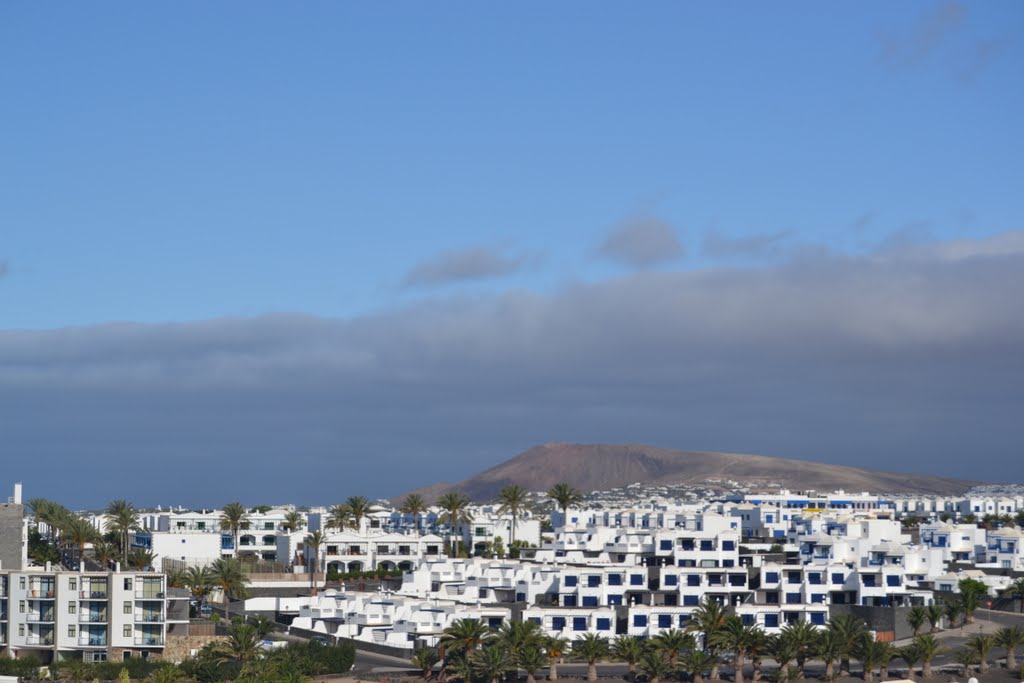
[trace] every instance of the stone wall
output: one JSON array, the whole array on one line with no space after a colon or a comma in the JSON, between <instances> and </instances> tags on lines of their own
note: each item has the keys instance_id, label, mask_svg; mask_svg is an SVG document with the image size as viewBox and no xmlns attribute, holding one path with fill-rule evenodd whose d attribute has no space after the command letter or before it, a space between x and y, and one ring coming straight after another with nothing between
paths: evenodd
<instances>
[{"instance_id":1,"label":"stone wall","mask_svg":"<svg viewBox=\"0 0 1024 683\"><path fill-rule=\"evenodd\" d=\"M7 570L22 570L22 554L23 520L24 511L22 504L2 503L0 507L0 568Z\"/></svg>"},{"instance_id":2,"label":"stone wall","mask_svg":"<svg viewBox=\"0 0 1024 683\"><path fill-rule=\"evenodd\" d=\"M190 658L192 650L199 650L207 644L213 642L226 640L226 636L206 635L191 635L177 638L169 638L165 646L163 654L163 659L167 661L176 662L180 662Z\"/></svg>"}]
</instances>

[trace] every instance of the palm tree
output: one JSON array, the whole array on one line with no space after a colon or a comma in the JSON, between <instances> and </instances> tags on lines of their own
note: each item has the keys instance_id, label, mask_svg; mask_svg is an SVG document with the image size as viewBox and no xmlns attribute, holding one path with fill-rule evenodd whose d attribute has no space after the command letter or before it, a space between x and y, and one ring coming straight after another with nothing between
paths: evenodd
<instances>
[{"instance_id":1,"label":"palm tree","mask_svg":"<svg viewBox=\"0 0 1024 683\"><path fill-rule=\"evenodd\" d=\"M351 510L343 503L332 506L329 513L327 524L328 528L336 529L342 532L347 526L351 526Z\"/></svg>"},{"instance_id":2,"label":"palm tree","mask_svg":"<svg viewBox=\"0 0 1024 683\"><path fill-rule=\"evenodd\" d=\"M275 625L274 622L262 614L249 617L246 623L252 626L261 640L267 638L274 630Z\"/></svg>"},{"instance_id":3,"label":"palm tree","mask_svg":"<svg viewBox=\"0 0 1024 683\"><path fill-rule=\"evenodd\" d=\"M930 678L932 674L932 660L937 656L945 652L945 649L941 647L938 640L932 634L921 634L914 638L913 645L918 652L920 656L922 664L922 676L926 678Z\"/></svg>"},{"instance_id":4,"label":"palm tree","mask_svg":"<svg viewBox=\"0 0 1024 683\"><path fill-rule=\"evenodd\" d=\"M978 654L971 649L965 648L957 651L954 655L954 661L961 666L961 673L964 677L968 676L972 666L978 663Z\"/></svg>"},{"instance_id":5,"label":"palm tree","mask_svg":"<svg viewBox=\"0 0 1024 683\"><path fill-rule=\"evenodd\" d=\"M497 632L497 638L501 646L508 650L514 660L518 660L523 651L529 647L540 644L543 635L539 625L530 621L506 621Z\"/></svg>"},{"instance_id":6,"label":"palm tree","mask_svg":"<svg viewBox=\"0 0 1024 683\"><path fill-rule=\"evenodd\" d=\"M247 594L246 584L249 580L242 571L241 563L236 559L222 558L215 561L210 567L210 573L213 584L221 589L223 593L223 603L226 621L229 616L230 598L244 598Z\"/></svg>"},{"instance_id":7,"label":"palm tree","mask_svg":"<svg viewBox=\"0 0 1024 683\"><path fill-rule=\"evenodd\" d=\"M965 578L958 581L958 588L960 592L960 599L963 610L965 623L972 623L974 613L979 606L983 597L987 595L988 587L982 582L975 579Z\"/></svg>"},{"instance_id":8,"label":"palm tree","mask_svg":"<svg viewBox=\"0 0 1024 683\"><path fill-rule=\"evenodd\" d=\"M691 619L687 626L687 631L698 631L703 634L703 645L713 657L713 662L711 670L711 680L718 680L720 663L717 654L717 646L715 642L715 635L724 625L727 617L726 609L721 603L709 596L705 596L699 607L691 613Z\"/></svg>"},{"instance_id":9,"label":"palm tree","mask_svg":"<svg viewBox=\"0 0 1024 683\"><path fill-rule=\"evenodd\" d=\"M806 621L798 621L787 625L781 630L782 637L789 639L793 645L798 669L798 679L804 679L804 669L807 658L813 654L814 647L818 639L818 628Z\"/></svg>"},{"instance_id":10,"label":"palm tree","mask_svg":"<svg viewBox=\"0 0 1024 683\"><path fill-rule=\"evenodd\" d=\"M963 608L961 604L958 600L951 600L945 604L944 610L950 629L954 628L957 624L957 620L963 615Z\"/></svg>"},{"instance_id":11,"label":"palm tree","mask_svg":"<svg viewBox=\"0 0 1024 683\"><path fill-rule=\"evenodd\" d=\"M120 553L120 549L104 539L93 543L92 549L94 561L102 567L105 571Z\"/></svg>"},{"instance_id":12,"label":"palm tree","mask_svg":"<svg viewBox=\"0 0 1024 683\"><path fill-rule=\"evenodd\" d=\"M898 656L905 660L908 666L908 670L905 678L909 680L914 680L914 669L917 664L921 663L922 659L922 653L915 643L910 644L898 649Z\"/></svg>"},{"instance_id":13,"label":"palm tree","mask_svg":"<svg viewBox=\"0 0 1024 683\"><path fill-rule=\"evenodd\" d=\"M748 653L751 659L752 669L751 683L759 683L762 671L762 661L765 654L768 642L768 636L766 632L759 627L752 627L750 633L750 641L748 644Z\"/></svg>"},{"instance_id":14,"label":"palm tree","mask_svg":"<svg viewBox=\"0 0 1024 683\"><path fill-rule=\"evenodd\" d=\"M499 683L511 669L515 668L515 663L507 650L499 646L490 646L474 652L470 657L470 661L473 671L491 683Z\"/></svg>"},{"instance_id":15,"label":"palm tree","mask_svg":"<svg viewBox=\"0 0 1024 683\"><path fill-rule=\"evenodd\" d=\"M718 663L716 658L712 655L699 649L693 649L688 651L681 661L684 670L691 675L693 683L703 683L704 679L704 672L710 669L713 672Z\"/></svg>"},{"instance_id":16,"label":"palm tree","mask_svg":"<svg viewBox=\"0 0 1024 683\"><path fill-rule=\"evenodd\" d=\"M928 619L928 612L926 608L922 606L913 606L908 612L906 616L907 622L913 629L915 637L920 631L920 630Z\"/></svg>"},{"instance_id":17,"label":"palm tree","mask_svg":"<svg viewBox=\"0 0 1024 683\"><path fill-rule=\"evenodd\" d=\"M122 499L118 499L110 502L105 509L104 516L109 530L117 534L121 540L121 557L126 562L129 550L129 535L140 528L138 512L130 502Z\"/></svg>"},{"instance_id":18,"label":"palm tree","mask_svg":"<svg viewBox=\"0 0 1024 683\"><path fill-rule=\"evenodd\" d=\"M518 485L513 484L503 487L498 494L498 500L500 505L497 510L498 514L510 514L512 518L512 523L510 537L510 545L515 542L515 534L518 518L521 513L526 510L529 499L529 495L526 489Z\"/></svg>"},{"instance_id":19,"label":"palm tree","mask_svg":"<svg viewBox=\"0 0 1024 683\"><path fill-rule=\"evenodd\" d=\"M1017 625L1004 627L998 630L995 634L995 644L1000 647L1006 649L1006 665L1008 670L1013 671L1017 669L1017 665L1015 652L1016 648L1024 644L1024 627Z\"/></svg>"},{"instance_id":20,"label":"palm tree","mask_svg":"<svg viewBox=\"0 0 1024 683\"><path fill-rule=\"evenodd\" d=\"M587 681L597 681L597 662L608 657L609 653L609 644L607 639L592 633L586 633L572 643L572 654L575 659L587 662Z\"/></svg>"},{"instance_id":21,"label":"palm tree","mask_svg":"<svg viewBox=\"0 0 1024 683\"><path fill-rule=\"evenodd\" d=\"M516 663L526 672L527 678L527 683L536 683L536 673L547 664L547 656L541 645L541 641L530 644L523 648L519 654Z\"/></svg>"},{"instance_id":22,"label":"palm tree","mask_svg":"<svg viewBox=\"0 0 1024 683\"><path fill-rule=\"evenodd\" d=\"M891 643L883 643L872 638L869 634L865 634L855 650L855 655L861 662L863 666L863 678L866 683L873 683L875 669L887 665L893 656L893 647Z\"/></svg>"},{"instance_id":23,"label":"palm tree","mask_svg":"<svg viewBox=\"0 0 1024 683\"><path fill-rule=\"evenodd\" d=\"M461 680L465 683L472 683L474 671L470 657L460 654L454 654L450 656L446 654L443 666L444 675L450 674Z\"/></svg>"},{"instance_id":24,"label":"palm tree","mask_svg":"<svg viewBox=\"0 0 1024 683\"><path fill-rule=\"evenodd\" d=\"M880 676L883 681L889 678L889 674L888 669L889 665L893 659L899 656L899 649L891 642L882 642L878 648L880 672Z\"/></svg>"},{"instance_id":25,"label":"palm tree","mask_svg":"<svg viewBox=\"0 0 1024 683\"><path fill-rule=\"evenodd\" d=\"M995 644L995 640L992 635L987 635L979 634L969 639L966 643L966 647L975 653L977 656L980 669L979 670L980 674L984 675L988 669L988 656Z\"/></svg>"},{"instance_id":26,"label":"palm tree","mask_svg":"<svg viewBox=\"0 0 1024 683\"><path fill-rule=\"evenodd\" d=\"M562 511L563 515L563 522L568 523L567 512L569 508L582 502L583 498L582 493L567 483L556 483L547 493L548 497L555 501Z\"/></svg>"},{"instance_id":27,"label":"palm tree","mask_svg":"<svg viewBox=\"0 0 1024 683\"><path fill-rule=\"evenodd\" d=\"M224 506L220 519L220 529L231 533L233 540L235 553L237 554L239 549L239 530L251 523L246 508L238 502L231 502Z\"/></svg>"},{"instance_id":28,"label":"palm tree","mask_svg":"<svg viewBox=\"0 0 1024 683\"><path fill-rule=\"evenodd\" d=\"M724 624L713 636L715 646L734 653L735 659L735 683L744 683L743 669L746 658L756 637L755 631L759 629L755 625L744 625L740 617L734 615L727 618Z\"/></svg>"},{"instance_id":29,"label":"palm tree","mask_svg":"<svg viewBox=\"0 0 1024 683\"><path fill-rule=\"evenodd\" d=\"M243 671L255 660L261 657L264 651L262 647L262 640L258 635L255 628L248 624L240 623L230 625L227 639L218 642L214 648L218 662L225 662L236 661L241 663Z\"/></svg>"},{"instance_id":30,"label":"palm tree","mask_svg":"<svg viewBox=\"0 0 1024 683\"><path fill-rule=\"evenodd\" d=\"M852 615L840 615L831 619L828 624L827 629L834 632L839 644L840 660L840 674L845 675L850 675L850 658L862 638L867 632L867 627L863 620Z\"/></svg>"},{"instance_id":31,"label":"palm tree","mask_svg":"<svg viewBox=\"0 0 1024 683\"><path fill-rule=\"evenodd\" d=\"M100 536L98 532L89 521L81 517L73 516L68 521L66 531L67 539L70 545L75 551L72 556L76 566L84 556L84 550L86 545L100 540Z\"/></svg>"},{"instance_id":32,"label":"palm tree","mask_svg":"<svg viewBox=\"0 0 1024 683\"><path fill-rule=\"evenodd\" d=\"M679 629L671 628L660 632L651 638L651 646L666 657L672 671L677 670L679 658L682 653L695 647L695 639L691 633Z\"/></svg>"},{"instance_id":33,"label":"palm tree","mask_svg":"<svg viewBox=\"0 0 1024 683\"><path fill-rule=\"evenodd\" d=\"M321 530L317 529L305 537L305 543L312 551L312 556L310 576L311 586L311 596L317 596L317 581L316 576L320 571L320 550L323 546L326 540L325 536Z\"/></svg>"},{"instance_id":34,"label":"palm tree","mask_svg":"<svg viewBox=\"0 0 1024 683\"><path fill-rule=\"evenodd\" d=\"M408 495L399 507L399 511L403 513L412 516L415 526L417 532L419 532L421 527L420 523L421 517L428 509L425 501L421 495L413 493Z\"/></svg>"},{"instance_id":35,"label":"palm tree","mask_svg":"<svg viewBox=\"0 0 1024 683\"><path fill-rule=\"evenodd\" d=\"M282 527L291 532L299 531L305 524L305 518L298 510L291 510L286 514Z\"/></svg>"},{"instance_id":36,"label":"palm tree","mask_svg":"<svg viewBox=\"0 0 1024 683\"><path fill-rule=\"evenodd\" d=\"M146 679L147 683L182 683L185 679L185 675L176 665L169 663L160 665L148 675Z\"/></svg>"},{"instance_id":37,"label":"palm tree","mask_svg":"<svg viewBox=\"0 0 1024 683\"><path fill-rule=\"evenodd\" d=\"M612 642L610 648L610 653L613 659L627 664L628 666L630 680L635 679L637 665L647 648L640 639L634 636L624 635L619 635Z\"/></svg>"},{"instance_id":38,"label":"palm tree","mask_svg":"<svg viewBox=\"0 0 1024 683\"><path fill-rule=\"evenodd\" d=\"M544 645L549 665L549 673L548 680L553 681L558 681L557 664L565 655L569 647L569 641L565 638L557 636L551 636L545 640Z\"/></svg>"},{"instance_id":39,"label":"palm tree","mask_svg":"<svg viewBox=\"0 0 1024 683\"><path fill-rule=\"evenodd\" d=\"M1002 592L1007 595L1020 601L1019 611L1024 612L1024 577L1022 577L1017 579L1007 586Z\"/></svg>"},{"instance_id":40,"label":"palm tree","mask_svg":"<svg viewBox=\"0 0 1024 683\"><path fill-rule=\"evenodd\" d=\"M346 500L345 505L348 509L356 531L361 531L361 523L363 518L377 510L364 496L351 496Z\"/></svg>"},{"instance_id":41,"label":"palm tree","mask_svg":"<svg viewBox=\"0 0 1024 683\"><path fill-rule=\"evenodd\" d=\"M422 674L423 680L429 680L433 671L434 666L439 662L439 657L436 651L432 648L420 648L415 651L411 661L412 665L416 667Z\"/></svg>"},{"instance_id":42,"label":"palm tree","mask_svg":"<svg viewBox=\"0 0 1024 683\"><path fill-rule=\"evenodd\" d=\"M640 671L647 679L649 683L659 683L662 677L669 675L672 671L672 669L666 658L658 651L649 649L644 651L638 662Z\"/></svg>"},{"instance_id":43,"label":"palm tree","mask_svg":"<svg viewBox=\"0 0 1024 683\"><path fill-rule=\"evenodd\" d=\"M462 494L453 491L446 493L439 497L437 504L444 512L439 520L449 526L449 536L451 540L452 551L450 557L458 557L458 547L455 540L455 531L459 524L466 523L472 519L467 509L471 501Z\"/></svg>"},{"instance_id":44,"label":"palm tree","mask_svg":"<svg viewBox=\"0 0 1024 683\"><path fill-rule=\"evenodd\" d=\"M463 654L467 656L495 637L495 632L477 619L471 618L464 618L453 621L451 625L445 629L439 641L439 646L443 647L447 658L447 653Z\"/></svg>"},{"instance_id":45,"label":"palm tree","mask_svg":"<svg viewBox=\"0 0 1024 683\"><path fill-rule=\"evenodd\" d=\"M193 566L188 568L185 575L185 586L190 592L190 594L198 600L201 608L205 603L206 598L212 590L214 586L214 581L210 571L207 567L197 567Z\"/></svg>"},{"instance_id":46,"label":"palm tree","mask_svg":"<svg viewBox=\"0 0 1024 683\"><path fill-rule=\"evenodd\" d=\"M927 619L930 625L930 631L933 632L937 631L944 615L944 611L942 605L937 603L933 603L926 608L927 615Z\"/></svg>"},{"instance_id":47,"label":"palm tree","mask_svg":"<svg viewBox=\"0 0 1024 683\"><path fill-rule=\"evenodd\" d=\"M142 548L135 548L128 554L127 562L130 567L138 571L141 571L152 567L156 556L149 550Z\"/></svg>"},{"instance_id":48,"label":"palm tree","mask_svg":"<svg viewBox=\"0 0 1024 683\"><path fill-rule=\"evenodd\" d=\"M186 574L184 570L173 568L165 571L167 587L172 588L185 588Z\"/></svg>"},{"instance_id":49,"label":"palm tree","mask_svg":"<svg viewBox=\"0 0 1024 683\"><path fill-rule=\"evenodd\" d=\"M825 673L824 680L831 681L834 679L834 664L843 656L843 644L839 635L834 630L826 629L819 633L815 648L815 656L825 663Z\"/></svg>"},{"instance_id":50,"label":"palm tree","mask_svg":"<svg viewBox=\"0 0 1024 683\"><path fill-rule=\"evenodd\" d=\"M768 656L775 660L778 666L778 673L776 679L779 683L784 683L789 680L789 669L791 662L796 658L796 647L791 639L784 637L781 633L769 637L767 647L767 652Z\"/></svg>"}]
</instances>

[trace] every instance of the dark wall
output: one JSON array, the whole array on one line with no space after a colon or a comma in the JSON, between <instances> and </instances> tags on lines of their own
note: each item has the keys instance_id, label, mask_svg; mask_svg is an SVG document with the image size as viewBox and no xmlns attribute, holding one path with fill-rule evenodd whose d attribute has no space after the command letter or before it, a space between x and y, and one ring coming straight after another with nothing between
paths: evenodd
<instances>
[{"instance_id":1,"label":"dark wall","mask_svg":"<svg viewBox=\"0 0 1024 683\"><path fill-rule=\"evenodd\" d=\"M7 570L17 570L22 569L22 539L24 510L22 504L2 503L0 507L0 568Z\"/></svg>"},{"instance_id":2,"label":"dark wall","mask_svg":"<svg viewBox=\"0 0 1024 683\"><path fill-rule=\"evenodd\" d=\"M840 605L832 604L829 609L831 618L843 614L851 614L864 620L869 630L884 632L894 632L896 640L913 637L913 630L906 621L907 614L911 608L907 607L880 607L853 605Z\"/></svg>"}]
</instances>

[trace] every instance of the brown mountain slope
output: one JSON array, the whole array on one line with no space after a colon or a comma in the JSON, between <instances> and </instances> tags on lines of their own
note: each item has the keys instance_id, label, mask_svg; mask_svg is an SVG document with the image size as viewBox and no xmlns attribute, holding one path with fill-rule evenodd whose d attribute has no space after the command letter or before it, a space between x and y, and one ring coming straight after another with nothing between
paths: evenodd
<instances>
[{"instance_id":1,"label":"brown mountain slope","mask_svg":"<svg viewBox=\"0 0 1024 683\"><path fill-rule=\"evenodd\" d=\"M839 488L849 491L894 492L945 494L960 494L976 482L924 475L911 475L766 456L724 453L680 451L635 444L624 445L548 443L532 448L498 465L459 483L428 486L416 491L432 502L443 491L457 490L477 501L491 501L504 485L516 483L531 491L542 491L559 482L567 482L583 491L604 490L640 482L652 484L671 484L700 483L713 479L729 479L752 485L774 482L793 490L810 489L829 491Z\"/></svg>"}]
</instances>

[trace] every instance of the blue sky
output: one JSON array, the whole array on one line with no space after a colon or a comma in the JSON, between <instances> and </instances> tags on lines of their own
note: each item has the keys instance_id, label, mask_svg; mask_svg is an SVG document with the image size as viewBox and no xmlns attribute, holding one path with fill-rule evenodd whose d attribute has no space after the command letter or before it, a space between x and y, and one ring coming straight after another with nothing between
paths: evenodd
<instances>
[{"instance_id":1,"label":"blue sky","mask_svg":"<svg viewBox=\"0 0 1024 683\"><path fill-rule=\"evenodd\" d=\"M0 10L0 328L14 344L34 331L50 331L63 351L106 322L191 324L280 313L360 325L472 305L500 307L518 299L551 301L579 289L666 275L738 273L740 279L820 258L851 258L993 239L1023 229L1024 4L1010 2L567 3L141 3L71 4L5 3ZM584 421L565 434L479 435L471 444L451 445L449 476L483 451L494 462L536 437L590 439ZM701 445L810 457L830 449L826 435L812 443L734 435L724 429L701 438ZM638 423L594 431L593 440L662 440L662 445L691 447L686 434ZM78 435L83 448L115 448L98 433ZM999 409L1019 407L1021 396L1008 388ZM996 430L1007 443L1018 435L1007 421ZM100 346L112 354L125 342L108 340ZM11 398L19 385L10 379L0 387ZM386 484L370 478L367 487L385 493ZM32 452L51 452L22 435Z\"/></svg>"}]
</instances>

